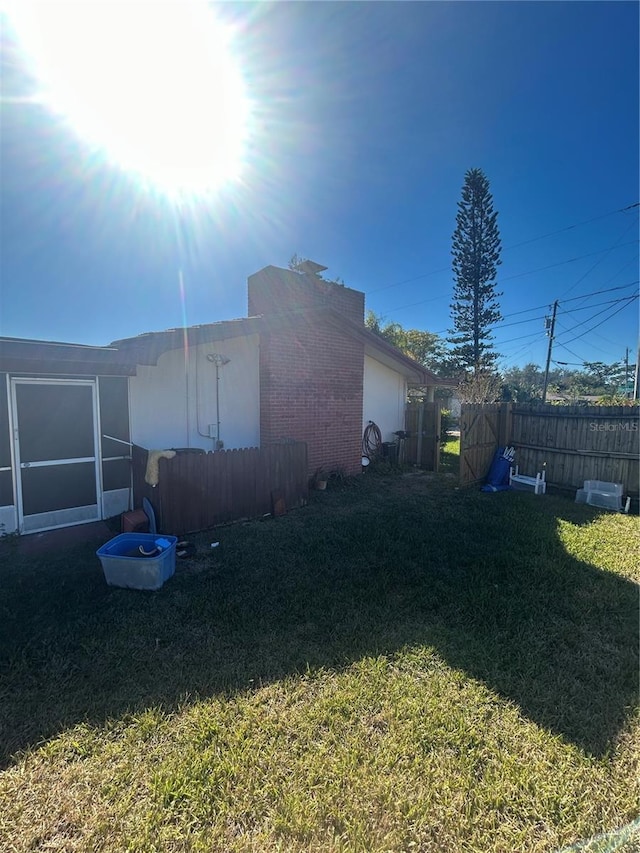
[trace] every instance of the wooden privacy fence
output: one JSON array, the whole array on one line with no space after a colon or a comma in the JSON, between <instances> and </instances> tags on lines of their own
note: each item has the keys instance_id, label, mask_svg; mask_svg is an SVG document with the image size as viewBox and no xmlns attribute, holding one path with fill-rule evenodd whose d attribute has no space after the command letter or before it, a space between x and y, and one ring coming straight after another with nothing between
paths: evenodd
<instances>
[{"instance_id":1,"label":"wooden privacy fence","mask_svg":"<svg viewBox=\"0 0 640 853\"><path fill-rule=\"evenodd\" d=\"M626 493L638 497L640 441L639 408L633 407L522 405L503 403L488 405L463 405L461 419L461 484L466 485L485 479L497 446L515 446L517 463L521 473L533 475L545 466L547 483L570 490L580 488L587 479L623 483Z\"/></svg>"},{"instance_id":2,"label":"wooden privacy fence","mask_svg":"<svg viewBox=\"0 0 640 853\"><path fill-rule=\"evenodd\" d=\"M405 429L410 435L405 441L404 456L404 461L428 471L438 471L439 467L441 427L441 412L440 403L432 402L412 402L407 403L405 415Z\"/></svg>"},{"instance_id":3,"label":"wooden privacy fence","mask_svg":"<svg viewBox=\"0 0 640 853\"><path fill-rule=\"evenodd\" d=\"M484 480L487 474L497 447L508 444L509 432L508 410L503 407L507 404L463 404L461 408L460 425L460 485L470 485Z\"/></svg>"},{"instance_id":4,"label":"wooden privacy fence","mask_svg":"<svg viewBox=\"0 0 640 853\"><path fill-rule=\"evenodd\" d=\"M134 501L136 507L141 507L143 497L147 497L158 515L161 532L182 536L187 533L205 529L221 523L247 518L256 518L273 511L274 500L283 501L287 509L303 505L308 497L307 447L304 442L210 453L178 452L173 459L159 459L159 484L154 488L145 482L148 452L135 446L132 453Z\"/></svg>"}]
</instances>

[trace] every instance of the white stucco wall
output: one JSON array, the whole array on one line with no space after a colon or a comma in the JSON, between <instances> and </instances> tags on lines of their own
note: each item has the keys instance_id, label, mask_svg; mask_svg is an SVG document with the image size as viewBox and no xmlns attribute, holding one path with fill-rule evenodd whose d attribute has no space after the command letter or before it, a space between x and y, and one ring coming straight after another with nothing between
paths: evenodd
<instances>
[{"instance_id":1,"label":"white stucco wall","mask_svg":"<svg viewBox=\"0 0 640 853\"><path fill-rule=\"evenodd\" d=\"M228 339L190 348L187 366L183 350L171 350L160 356L156 366L138 366L137 375L130 380L131 441L149 449L163 449L173 447L198 447L207 450L214 450L217 424L216 401L216 365L206 360L206 354L218 353L230 359L229 363L219 368L220 434L225 449L259 446L260 437L259 366L259 337L255 335Z\"/></svg>"},{"instance_id":2,"label":"white stucco wall","mask_svg":"<svg viewBox=\"0 0 640 853\"><path fill-rule=\"evenodd\" d=\"M382 364L370 356L365 355L364 370L363 409L363 430L369 421L374 421L381 430L383 441L390 441L395 440L394 431L405 429L406 380L401 374Z\"/></svg>"}]
</instances>

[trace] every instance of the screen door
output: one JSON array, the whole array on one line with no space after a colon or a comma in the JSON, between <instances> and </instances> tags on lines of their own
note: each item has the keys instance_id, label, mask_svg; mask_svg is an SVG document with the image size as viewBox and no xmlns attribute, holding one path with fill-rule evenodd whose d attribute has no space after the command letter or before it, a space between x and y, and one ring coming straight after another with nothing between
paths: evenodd
<instances>
[{"instance_id":1,"label":"screen door","mask_svg":"<svg viewBox=\"0 0 640 853\"><path fill-rule=\"evenodd\" d=\"M18 478L18 507L21 532L28 533L100 519L99 498L99 473L97 447L95 383L91 381L37 380L13 379L12 386L15 417L14 432Z\"/></svg>"}]
</instances>

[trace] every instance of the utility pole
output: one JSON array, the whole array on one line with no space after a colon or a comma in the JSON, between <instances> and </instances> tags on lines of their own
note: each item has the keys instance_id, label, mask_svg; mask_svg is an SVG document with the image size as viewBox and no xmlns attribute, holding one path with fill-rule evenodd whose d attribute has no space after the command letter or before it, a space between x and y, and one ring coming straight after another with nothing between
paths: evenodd
<instances>
[{"instance_id":1,"label":"utility pole","mask_svg":"<svg viewBox=\"0 0 640 853\"><path fill-rule=\"evenodd\" d=\"M552 349L554 338L556 315L559 302L556 300L553 305L552 316L549 328L549 340L545 371L542 399L542 403L546 403L547 392L549 375Z\"/></svg>"},{"instance_id":2,"label":"utility pole","mask_svg":"<svg viewBox=\"0 0 640 853\"><path fill-rule=\"evenodd\" d=\"M629 383L629 349L627 346L625 349L625 392L624 394L625 398L629 398L630 394Z\"/></svg>"},{"instance_id":3,"label":"utility pole","mask_svg":"<svg viewBox=\"0 0 640 853\"><path fill-rule=\"evenodd\" d=\"M634 378L633 399L636 400L638 399L639 385L639 373L640 351L640 343L639 343L637 351L636 361L634 374Z\"/></svg>"}]
</instances>

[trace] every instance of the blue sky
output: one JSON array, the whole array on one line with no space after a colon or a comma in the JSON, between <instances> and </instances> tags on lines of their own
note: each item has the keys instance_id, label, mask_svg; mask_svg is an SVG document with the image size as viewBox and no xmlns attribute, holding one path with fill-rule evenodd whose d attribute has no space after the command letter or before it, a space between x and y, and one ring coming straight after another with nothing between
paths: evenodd
<instances>
[{"instance_id":1,"label":"blue sky","mask_svg":"<svg viewBox=\"0 0 640 853\"><path fill-rule=\"evenodd\" d=\"M269 264L285 266L294 252L324 264L348 285L366 292L367 308L402 325L446 334L451 324L451 241L464 173L471 167L482 168L490 181L504 248L498 281L504 320L495 333L502 366L545 361L544 318L555 298L560 300L555 359L572 363L620 360L638 344L638 302L611 302L638 293L638 209L638 195L638 3L590 2L319 3L225 4L220 13L236 26L235 51L256 109L247 164L239 181L177 209L166 198L139 187L134 179L92 152L63 120L24 100L34 85L6 27L4 31L1 167L0 335L99 344L153 330L246 316L246 276ZM184 299L178 283L178 268L184 269ZM579 300L576 296L620 288Z\"/></svg>"}]
</instances>

